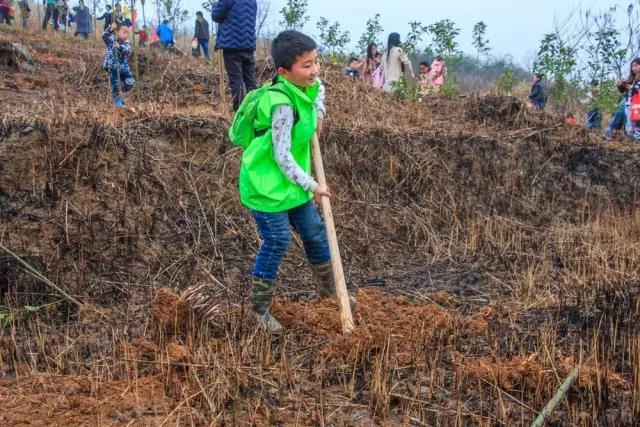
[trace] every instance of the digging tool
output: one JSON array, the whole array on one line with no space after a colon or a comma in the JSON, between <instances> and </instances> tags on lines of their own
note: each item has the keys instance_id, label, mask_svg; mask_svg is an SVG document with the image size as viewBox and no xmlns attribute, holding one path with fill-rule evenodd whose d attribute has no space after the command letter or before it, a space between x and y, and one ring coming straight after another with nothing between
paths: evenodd
<instances>
[{"instance_id":1,"label":"digging tool","mask_svg":"<svg viewBox=\"0 0 640 427\"><path fill-rule=\"evenodd\" d=\"M569 390L577 378L578 376L578 369L576 366L570 373L566 378L552 399L547 403L538 416L531 425L531 427L541 427L544 425L545 421L554 410Z\"/></svg>"},{"instance_id":2,"label":"digging tool","mask_svg":"<svg viewBox=\"0 0 640 427\"><path fill-rule=\"evenodd\" d=\"M323 214L326 226L332 265L339 308L343 333L351 333L354 328L354 324L343 269L332 212L330 200L326 197L322 197L321 201ZM314 134L313 141L313 157L315 170L319 185L326 186L326 181L319 142L317 134Z\"/></svg>"}]
</instances>

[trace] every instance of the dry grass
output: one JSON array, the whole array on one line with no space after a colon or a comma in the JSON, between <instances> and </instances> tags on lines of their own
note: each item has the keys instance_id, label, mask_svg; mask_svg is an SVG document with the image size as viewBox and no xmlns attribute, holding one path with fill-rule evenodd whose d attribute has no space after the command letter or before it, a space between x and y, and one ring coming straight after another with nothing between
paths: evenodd
<instances>
[{"instance_id":1,"label":"dry grass","mask_svg":"<svg viewBox=\"0 0 640 427\"><path fill-rule=\"evenodd\" d=\"M62 38L55 45L35 36L27 40L40 56L39 70L34 76L3 69L1 95L9 97L0 128L0 241L72 295L100 310L83 311L67 305L7 256L0 256L0 298L10 315L0 348L0 400L5 424L48 419L51 424L154 425L399 425L521 425L531 421L574 365L581 366L579 381L556 414L557 421L573 425L635 425L640 419L640 297L640 216L638 212L640 149L630 144L606 143L581 130L560 125L560 119L532 111L513 99L488 96L430 100L427 105L404 105L343 78L332 68L324 70L330 113L322 139L349 286L359 297L356 332L348 338L340 335L336 307L329 301L313 301L303 253L296 243L284 264L275 309L288 331L277 340L259 334L247 315L248 273L258 242L252 222L239 203L236 190L239 153L224 140L231 114L218 100L215 71L191 61L182 62L159 53L146 56L139 91L130 98L134 111L112 112L98 50ZM180 289L207 283L219 306L216 323L199 325L178 296ZM85 66L74 69L63 60L73 52Z\"/></svg>"}]
</instances>

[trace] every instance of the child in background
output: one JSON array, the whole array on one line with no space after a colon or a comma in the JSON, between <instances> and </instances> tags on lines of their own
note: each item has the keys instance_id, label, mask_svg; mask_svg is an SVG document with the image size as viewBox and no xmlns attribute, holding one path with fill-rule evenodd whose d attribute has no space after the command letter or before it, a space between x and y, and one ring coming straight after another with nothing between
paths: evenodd
<instances>
[{"instance_id":1,"label":"child in background","mask_svg":"<svg viewBox=\"0 0 640 427\"><path fill-rule=\"evenodd\" d=\"M382 55L377 55L379 54L377 45L373 42L370 42L367 48L367 54L365 58L361 61L362 67L362 80L365 85L373 85L373 74L378 67L380 63Z\"/></svg>"},{"instance_id":2,"label":"child in background","mask_svg":"<svg viewBox=\"0 0 640 427\"><path fill-rule=\"evenodd\" d=\"M419 102L422 102L427 96L433 92L433 83L431 73L431 68L427 62L421 62L419 65L419 73L417 78L419 86Z\"/></svg>"},{"instance_id":3,"label":"child in background","mask_svg":"<svg viewBox=\"0 0 640 427\"><path fill-rule=\"evenodd\" d=\"M320 106L317 101L322 86L317 78L319 71L316 44L311 38L297 31L284 31L276 37L272 45L272 57L278 73L273 82L273 88L259 99L253 133L254 137L244 151L242 156L239 180L240 197L243 204L250 209L257 226L262 242L253 267L251 308L261 328L273 333L282 332L282 325L270 313L270 306L280 264L291 240L291 226L300 235L320 296L334 298L336 294L325 226L313 201L332 196L329 189L318 184L311 175L311 155L312 139L317 130Z\"/></svg>"},{"instance_id":4,"label":"child in background","mask_svg":"<svg viewBox=\"0 0 640 427\"><path fill-rule=\"evenodd\" d=\"M109 77L111 85L114 103L116 107L125 107L123 96L134 87L135 82L131 73L129 61L129 56L131 52L131 47L129 43L129 27L123 23L114 22L108 29L103 32L103 39L107 48L103 63L103 68L109 72Z\"/></svg>"},{"instance_id":5,"label":"child in background","mask_svg":"<svg viewBox=\"0 0 640 427\"><path fill-rule=\"evenodd\" d=\"M588 94L588 108L586 120L586 129L594 131L600 131L602 124L602 109L598 106L597 101L599 87L598 82L595 80L591 82L590 87Z\"/></svg>"},{"instance_id":6,"label":"child in background","mask_svg":"<svg viewBox=\"0 0 640 427\"><path fill-rule=\"evenodd\" d=\"M133 32L139 36L138 41L138 45L141 47L146 47L148 43L149 39L149 32L148 34L146 25L143 25L141 29L139 31L135 31Z\"/></svg>"},{"instance_id":7,"label":"child in background","mask_svg":"<svg viewBox=\"0 0 640 427\"><path fill-rule=\"evenodd\" d=\"M359 78L360 76L360 70L363 64L356 59L357 58L351 57L347 66L346 71L347 76L354 78Z\"/></svg>"},{"instance_id":8,"label":"child in background","mask_svg":"<svg viewBox=\"0 0 640 427\"><path fill-rule=\"evenodd\" d=\"M577 120L574 115L574 114L570 112L565 114L565 124L572 126L573 126L577 125Z\"/></svg>"},{"instance_id":9,"label":"child in background","mask_svg":"<svg viewBox=\"0 0 640 427\"><path fill-rule=\"evenodd\" d=\"M445 83L445 81L447 74L447 69L442 56L438 55L432 63L431 68L431 79L433 88L436 93L440 92Z\"/></svg>"}]
</instances>

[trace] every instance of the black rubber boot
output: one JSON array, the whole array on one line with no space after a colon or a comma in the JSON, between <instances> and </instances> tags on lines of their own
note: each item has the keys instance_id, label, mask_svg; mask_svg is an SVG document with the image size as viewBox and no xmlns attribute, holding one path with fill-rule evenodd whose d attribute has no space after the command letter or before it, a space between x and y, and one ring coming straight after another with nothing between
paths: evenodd
<instances>
[{"instance_id":1,"label":"black rubber boot","mask_svg":"<svg viewBox=\"0 0 640 427\"><path fill-rule=\"evenodd\" d=\"M253 313L258 321L259 327L269 333L274 334L278 334L282 332L283 328L279 321L272 316L269 310L272 300L274 283L263 279L253 278L253 287L251 299L251 308Z\"/></svg>"}]
</instances>

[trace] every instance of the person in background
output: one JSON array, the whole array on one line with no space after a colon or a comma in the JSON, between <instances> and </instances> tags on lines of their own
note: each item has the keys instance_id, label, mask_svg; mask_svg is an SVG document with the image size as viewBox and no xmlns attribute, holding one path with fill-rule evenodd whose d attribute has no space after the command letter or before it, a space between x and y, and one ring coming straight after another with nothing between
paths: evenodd
<instances>
[{"instance_id":1,"label":"person in background","mask_svg":"<svg viewBox=\"0 0 640 427\"><path fill-rule=\"evenodd\" d=\"M232 95L233 110L237 111L246 93L256 88L254 52L256 48L256 27L257 5L256 0L220 0L214 6L211 13L212 21L219 23L215 49L223 51L224 64L229 80L229 84Z\"/></svg>"},{"instance_id":2,"label":"person in background","mask_svg":"<svg viewBox=\"0 0 640 427\"><path fill-rule=\"evenodd\" d=\"M54 30L57 31L59 28L58 20L59 16L59 11L57 5L57 0L46 0L45 5L45 14L42 25L42 28L46 30L50 19L53 21Z\"/></svg>"},{"instance_id":3,"label":"person in background","mask_svg":"<svg viewBox=\"0 0 640 427\"><path fill-rule=\"evenodd\" d=\"M419 73L417 78L419 86L419 102L421 102L429 95L434 91L431 69L430 65L424 61L419 64Z\"/></svg>"},{"instance_id":4,"label":"person in background","mask_svg":"<svg viewBox=\"0 0 640 427\"><path fill-rule=\"evenodd\" d=\"M411 78L415 78L411 63L407 55L401 47L400 35L397 33L391 33L388 38L387 48L383 56L380 66L384 72L384 84L383 89L387 92L393 91L396 83L408 72Z\"/></svg>"},{"instance_id":5,"label":"person in background","mask_svg":"<svg viewBox=\"0 0 640 427\"><path fill-rule=\"evenodd\" d=\"M20 0L18 4L19 5L21 21L22 28L27 28L30 15L30 11L31 11L27 0Z\"/></svg>"},{"instance_id":6,"label":"person in background","mask_svg":"<svg viewBox=\"0 0 640 427\"><path fill-rule=\"evenodd\" d=\"M201 11L196 12L196 18L194 36L194 40L197 41L198 52L201 48L206 59L210 59L209 50L209 37L210 39L209 23L205 20Z\"/></svg>"},{"instance_id":7,"label":"person in background","mask_svg":"<svg viewBox=\"0 0 640 427\"><path fill-rule=\"evenodd\" d=\"M533 77L533 83L530 95L528 97L534 107L540 110L544 110L546 103L546 98L544 86L542 82L543 78L543 75L539 73L535 73Z\"/></svg>"},{"instance_id":8,"label":"person in background","mask_svg":"<svg viewBox=\"0 0 640 427\"><path fill-rule=\"evenodd\" d=\"M0 0L0 24L4 23L7 25L11 25L11 22L14 14L12 6L9 4L7 0Z\"/></svg>"},{"instance_id":9,"label":"person in background","mask_svg":"<svg viewBox=\"0 0 640 427\"><path fill-rule=\"evenodd\" d=\"M348 76L356 79L360 77L360 70L363 64L356 59L358 58L351 57L349 61L348 65L346 69L346 75Z\"/></svg>"},{"instance_id":10,"label":"person in background","mask_svg":"<svg viewBox=\"0 0 640 427\"><path fill-rule=\"evenodd\" d=\"M430 68L431 78L432 85L433 89L436 93L440 91L444 85L447 74L447 68L442 57L443 56L438 55L432 63Z\"/></svg>"},{"instance_id":11,"label":"person in background","mask_svg":"<svg viewBox=\"0 0 640 427\"><path fill-rule=\"evenodd\" d=\"M79 0L79 5L73 8L76 16L76 30L74 36L78 36L79 35L85 39L87 39L89 34L91 31L91 17L89 8L85 6L84 2L83 0Z\"/></svg>"},{"instance_id":12,"label":"person in background","mask_svg":"<svg viewBox=\"0 0 640 427\"><path fill-rule=\"evenodd\" d=\"M640 100L638 97L640 90L640 58L636 58L631 62L630 69L630 74L628 78L619 82L618 89L623 95L623 100L625 107L625 129L629 137L637 141L640 141L640 120L633 120L638 116L637 112L640 108Z\"/></svg>"},{"instance_id":13,"label":"person in background","mask_svg":"<svg viewBox=\"0 0 640 427\"><path fill-rule=\"evenodd\" d=\"M577 125L577 121L573 113L569 112L565 114L564 119L565 124L572 126L576 126Z\"/></svg>"},{"instance_id":14,"label":"person in background","mask_svg":"<svg viewBox=\"0 0 640 427\"><path fill-rule=\"evenodd\" d=\"M588 94L588 109L586 119L586 129L594 131L599 131L602 126L602 109L598 106L597 101L598 92L599 88L598 82L594 80L591 82L590 87Z\"/></svg>"},{"instance_id":15,"label":"person in background","mask_svg":"<svg viewBox=\"0 0 640 427\"><path fill-rule=\"evenodd\" d=\"M149 32L148 34L146 25L143 25L141 29L138 31L134 31L135 34L138 35L138 45L141 47L146 47L148 43L149 39Z\"/></svg>"},{"instance_id":16,"label":"person in background","mask_svg":"<svg viewBox=\"0 0 640 427\"><path fill-rule=\"evenodd\" d=\"M162 45L166 48L170 46L174 46L174 39L173 32L169 25L169 21L165 19L161 23L156 30L156 34L157 34Z\"/></svg>"},{"instance_id":17,"label":"person in background","mask_svg":"<svg viewBox=\"0 0 640 427\"><path fill-rule=\"evenodd\" d=\"M370 42L367 48L367 52L366 56L362 61L362 80L365 85L373 85L373 74L380 64L381 58L379 54L377 45L373 42Z\"/></svg>"},{"instance_id":18,"label":"person in background","mask_svg":"<svg viewBox=\"0 0 640 427\"><path fill-rule=\"evenodd\" d=\"M113 14L112 10L110 5L106 5L105 10L105 11L102 16L95 18L98 20L104 20L104 30L107 30L110 26L112 22Z\"/></svg>"},{"instance_id":19,"label":"person in background","mask_svg":"<svg viewBox=\"0 0 640 427\"><path fill-rule=\"evenodd\" d=\"M131 47L129 43L129 26L123 23L113 22L109 28L103 32L103 40L106 46L106 51L103 63L103 69L109 73L109 78L115 107L124 107L125 103L123 98L126 93L133 89L135 82L132 75L129 62L129 56L131 52Z\"/></svg>"}]
</instances>

